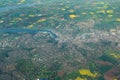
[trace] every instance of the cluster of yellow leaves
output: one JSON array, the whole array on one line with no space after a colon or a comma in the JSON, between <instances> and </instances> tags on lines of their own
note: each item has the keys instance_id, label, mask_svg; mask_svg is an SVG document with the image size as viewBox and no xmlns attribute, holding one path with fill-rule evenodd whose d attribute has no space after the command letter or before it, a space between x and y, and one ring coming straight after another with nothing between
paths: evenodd
<instances>
[{"instance_id":1,"label":"cluster of yellow leaves","mask_svg":"<svg viewBox=\"0 0 120 80\"><path fill-rule=\"evenodd\" d=\"M105 13L109 14L113 14L115 12L112 10L103 10L105 9L101 10L95 12L97 13L101 13L105 14Z\"/></svg>"},{"instance_id":2,"label":"cluster of yellow leaves","mask_svg":"<svg viewBox=\"0 0 120 80\"><path fill-rule=\"evenodd\" d=\"M93 73L88 69L83 69L79 70L79 72L81 75L88 76L93 78L97 77L98 73Z\"/></svg>"},{"instance_id":3,"label":"cluster of yellow leaves","mask_svg":"<svg viewBox=\"0 0 120 80\"><path fill-rule=\"evenodd\" d=\"M113 58L120 59L120 54L112 53L109 55L113 57Z\"/></svg>"},{"instance_id":4,"label":"cluster of yellow leaves","mask_svg":"<svg viewBox=\"0 0 120 80\"><path fill-rule=\"evenodd\" d=\"M76 11L73 9L66 10L70 7L68 6L63 6L65 7L60 9L63 11L67 11L71 13L70 15L68 16L72 19L73 19L77 17L77 15L73 14L72 13Z\"/></svg>"},{"instance_id":5,"label":"cluster of yellow leaves","mask_svg":"<svg viewBox=\"0 0 120 80\"><path fill-rule=\"evenodd\" d=\"M99 4L103 4L103 7L99 7L99 6L95 8L99 9L99 10L95 12L97 13L101 13L105 14L105 13L109 14L113 14L114 12L114 10L105 10L110 6L107 6L109 5L103 2L95 2L97 3L92 3L98 5ZM112 17L112 15L108 15L108 17Z\"/></svg>"},{"instance_id":6,"label":"cluster of yellow leaves","mask_svg":"<svg viewBox=\"0 0 120 80\"><path fill-rule=\"evenodd\" d=\"M80 69L79 71L80 75L84 76L88 76L92 78L94 78L98 76L98 73L97 72L93 73L88 69ZM78 77L74 80L87 80L87 78L84 78Z\"/></svg>"},{"instance_id":7,"label":"cluster of yellow leaves","mask_svg":"<svg viewBox=\"0 0 120 80\"><path fill-rule=\"evenodd\" d=\"M78 17L74 14L70 14L69 17L72 19ZM61 8L62 11L64 11L68 8L69 8L69 6L65 6L65 8ZM72 9L71 9L67 10L67 11L71 13L76 12Z\"/></svg>"}]
</instances>

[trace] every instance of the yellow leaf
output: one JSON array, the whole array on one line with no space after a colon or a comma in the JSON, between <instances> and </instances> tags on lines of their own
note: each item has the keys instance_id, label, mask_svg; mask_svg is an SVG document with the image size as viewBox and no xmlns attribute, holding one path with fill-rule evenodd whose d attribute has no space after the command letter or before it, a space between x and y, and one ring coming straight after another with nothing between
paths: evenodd
<instances>
[{"instance_id":1,"label":"yellow leaf","mask_svg":"<svg viewBox=\"0 0 120 80\"><path fill-rule=\"evenodd\" d=\"M47 20L44 18L37 21L38 22L43 22Z\"/></svg>"},{"instance_id":2,"label":"yellow leaf","mask_svg":"<svg viewBox=\"0 0 120 80\"><path fill-rule=\"evenodd\" d=\"M120 22L120 18L117 18L116 21Z\"/></svg>"},{"instance_id":3,"label":"yellow leaf","mask_svg":"<svg viewBox=\"0 0 120 80\"><path fill-rule=\"evenodd\" d=\"M72 19L78 17L74 14L69 15L70 19L71 17Z\"/></svg>"},{"instance_id":4,"label":"yellow leaf","mask_svg":"<svg viewBox=\"0 0 120 80\"><path fill-rule=\"evenodd\" d=\"M94 13L95 12L91 12L89 13L93 15Z\"/></svg>"},{"instance_id":5,"label":"yellow leaf","mask_svg":"<svg viewBox=\"0 0 120 80\"><path fill-rule=\"evenodd\" d=\"M105 11L109 14L111 14L115 12L112 10L109 10Z\"/></svg>"}]
</instances>

